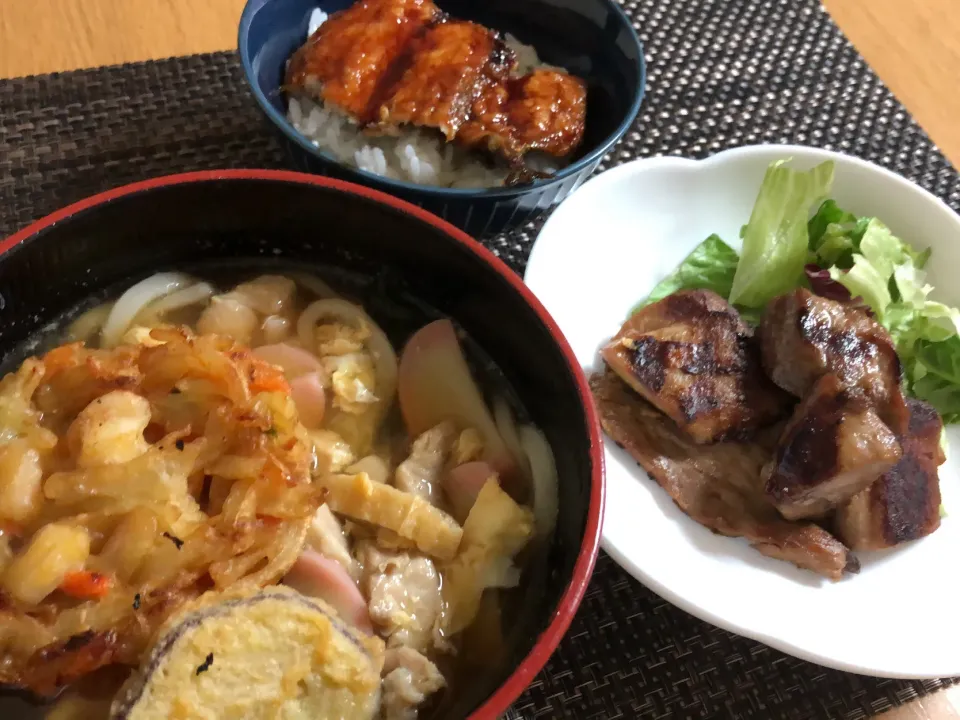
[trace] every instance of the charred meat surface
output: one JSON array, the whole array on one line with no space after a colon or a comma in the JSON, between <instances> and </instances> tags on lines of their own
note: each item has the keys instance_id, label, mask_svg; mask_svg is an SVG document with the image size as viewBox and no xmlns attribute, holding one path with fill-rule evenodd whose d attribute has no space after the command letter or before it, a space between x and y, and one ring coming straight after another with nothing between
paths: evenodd
<instances>
[{"instance_id":1,"label":"charred meat surface","mask_svg":"<svg viewBox=\"0 0 960 720\"><path fill-rule=\"evenodd\" d=\"M812 518L821 517L869 486L901 459L900 443L892 431L883 423L863 396L846 388L834 374L821 377L797 407L778 444L774 458L764 469L767 495L786 519Z\"/></svg>"},{"instance_id":2,"label":"charred meat surface","mask_svg":"<svg viewBox=\"0 0 960 720\"><path fill-rule=\"evenodd\" d=\"M859 564L847 548L827 531L812 523L790 522L784 520L766 498L762 488L761 469L773 450L779 427L761 431L752 441L701 445L694 443L651 405L634 393L611 372L592 376L590 381L604 431L645 469L688 516L713 531L724 535L743 537L764 555L787 561L832 580L838 580L847 572L858 572Z\"/></svg>"},{"instance_id":3,"label":"charred meat surface","mask_svg":"<svg viewBox=\"0 0 960 720\"><path fill-rule=\"evenodd\" d=\"M285 78L285 91L305 94L337 108L371 134L394 134L406 126L437 129L448 142L499 154L516 167L525 153L535 150L562 158L574 152L582 141L586 116L586 87L582 80L559 70L538 69L520 77L510 75L518 61L497 32L471 22L450 19L429 0L363 0L330 16L292 57Z\"/></svg>"},{"instance_id":4,"label":"charred meat surface","mask_svg":"<svg viewBox=\"0 0 960 720\"><path fill-rule=\"evenodd\" d=\"M834 527L838 535L855 550L877 550L892 547L904 542L921 538L934 532L940 525L940 494L938 468L945 460L940 443L942 421L934 409L922 401L909 399L910 418L908 433L902 438L903 454L899 462L881 476L878 480L839 509L834 520Z\"/></svg>"},{"instance_id":5,"label":"charred meat surface","mask_svg":"<svg viewBox=\"0 0 960 720\"><path fill-rule=\"evenodd\" d=\"M895 346L888 332L863 310L815 295L805 289L799 289L770 301L758 331L764 367L776 385L799 397L804 396L822 375L834 373L844 385L861 393L873 403L884 422L897 434L905 431L909 416L901 387L901 367Z\"/></svg>"},{"instance_id":6,"label":"charred meat surface","mask_svg":"<svg viewBox=\"0 0 960 720\"><path fill-rule=\"evenodd\" d=\"M376 114L376 101L382 85L389 82L393 66L405 54L410 41L440 17L440 10L429 0L360 0L344 10L331 15L292 57L287 70L285 84L288 89L296 89L336 106L363 125Z\"/></svg>"},{"instance_id":7,"label":"charred meat surface","mask_svg":"<svg viewBox=\"0 0 960 720\"><path fill-rule=\"evenodd\" d=\"M742 436L783 416L787 409L788 398L763 375L751 331L731 306L717 294L703 289L675 293L638 311L624 325L602 352L605 362L627 384L670 418L697 443L705 443Z\"/></svg>"}]
</instances>

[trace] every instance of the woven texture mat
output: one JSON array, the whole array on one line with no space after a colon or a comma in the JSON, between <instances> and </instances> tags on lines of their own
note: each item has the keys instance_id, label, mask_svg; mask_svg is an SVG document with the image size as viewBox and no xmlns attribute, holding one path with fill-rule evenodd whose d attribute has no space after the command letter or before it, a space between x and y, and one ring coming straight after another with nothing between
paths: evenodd
<instances>
[{"instance_id":1,"label":"woven texture mat","mask_svg":"<svg viewBox=\"0 0 960 720\"><path fill-rule=\"evenodd\" d=\"M815 0L631 0L624 5L646 46L649 69L647 96L634 128L601 167L608 167L638 156L670 154L700 157L737 145L762 142L789 142L834 148L878 162L912 179L960 211L960 177L842 35ZM0 237L71 201L137 179L178 171L227 167L284 167L284 158L247 93L236 56L224 53L0 82ZM863 718L936 690L954 681L909 682L874 679L826 670L703 623L662 601L602 555L588 595L569 633L548 666L509 713L510 720L565 717L601 720L620 718ZM520 272L538 226L530 225L521 232L488 241L491 248Z\"/></svg>"}]
</instances>

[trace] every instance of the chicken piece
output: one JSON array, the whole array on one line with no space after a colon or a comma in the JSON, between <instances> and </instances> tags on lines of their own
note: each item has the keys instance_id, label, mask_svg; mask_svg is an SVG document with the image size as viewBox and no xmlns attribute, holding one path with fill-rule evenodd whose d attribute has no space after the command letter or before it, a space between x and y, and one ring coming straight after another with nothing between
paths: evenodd
<instances>
[{"instance_id":1,"label":"chicken piece","mask_svg":"<svg viewBox=\"0 0 960 720\"><path fill-rule=\"evenodd\" d=\"M760 473L775 445L778 427L760 431L751 442L730 442L705 446L695 444L652 406L630 390L610 372L593 376L590 381L604 431L631 455L691 518L716 533L746 538L761 554L784 560L833 580L838 580L846 573L859 571L859 563L843 544L816 524L785 521L764 496Z\"/></svg>"},{"instance_id":2,"label":"chicken piece","mask_svg":"<svg viewBox=\"0 0 960 720\"><path fill-rule=\"evenodd\" d=\"M819 518L865 489L901 459L901 448L896 436L879 418L863 396L846 389L835 374L822 376L798 406L779 441L775 456L763 470L767 494L786 519Z\"/></svg>"},{"instance_id":3,"label":"chicken piece","mask_svg":"<svg viewBox=\"0 0 960 720\"><path fill-rule=\"evenodd\" d=\"M586 110L586 85L578 78L559 70L539 69L519 78L511 78L504 82L486 81L482 86L473 103L471 118L464 125L457 138L459 143L466 146L484 148L491 152L499 152L509 159L519 158L528 151L538 150L560 158L571 154L581 143L585 126Z\"/></svg>"},{"instance_id":4,"label":"chicken piece","mask_svg":"<svg viewBox=\"0 0 960 720\"><path fill-rule=\"evenodd\" d=\"M389 83L389 74L396 71L394 65L405 52L410 41L439 16L440 10L429 0L360 0L342 11L332 14L292 57L287 68L285 83L287 89L305 93L333 105L363 125L376 117L384 85Z\"/></svg>"},{"instance_id":5,"label":"chicken piece","mask_svg":"<svg viewBox=\"0 0 960 720\"><path fill-rule=\"evenodd\" d=\"M312 520L307 532L307 541L308 545L325 556L339 563L354 580L359 579L360 569L350 552L347 540L340 522L325 503L317 511Z\"/></svg>"},{"instance_id":6,"label":"chicken piece","mask_svg":"<svg viewBox=\"0 0 960 720\"><path fill-rule=\"evenodd\" d=\"M369 600L370 617L387 638L387 647L407 647L423 652L435 643L434 635L442 607L440 588L440 574L431 558L409 553L384 553L371 543L364 543L359 550L359 559L364 569L363 587Z\"/></svg>"},{"instance_id":7,"label":"chicken piece","mask_svg":"<svg viewBox=\"0 0 960 720\"><path fill-rule=\"evenodd\" d=\"M779 418L786 412L788 398L763 376L750 329L731 306L717 294L703 289L677 292L636 312L602 351L603 359L621 379L669 417L697 443L706 443L743 436Z\"/></svg>"},{"instance_id":8,"label":"chicken piece","mask_svg":"<svg viewBox=\"0 0 960 720\"><path fill-rule=\"evenodd\" d=\"M758 331L764 368L778 386L799 397L803 397L823 374L835 373L844 385L862 393L874 404L881 419L897 434L904 433L910 417L900 386L901 367L895 346L888 332L863 310L821 297L801 288L772 300L768 305Z\"/></svg>"},{"instance_id":9,"label":"chicken piece","mask_svg":"<svg viewBox=\"0 0 960 720\"><path fill-rule=\"evenodd\" d=\"M431 695L445 686L446 682L436 665L421 654L409 648L394 648L386 651L384 660L381 702L381 711L383 720L416 720L418 707Z\"/></svg>"},{"instance_id":10,"label":"chicken piece","mask_svg":"<svg viewBox=\"0 0 960 720\"><path fill-rule=\"evenodd\" d=\"M934 532L940 525L940 493L938 467L946 460L939 442L943 421L931 406L921 401L909 399L910 420L907 435L902 438L903 454L899 462L863 491L838 510L834 519L834 528L838 536L854 550L877 550L892 547L900 543L921 538Z\"/></svg>"},{"instance_id":11,"label":"chicken piece","mask_svg":"<svg viewBox=\"0 0 960 720\"><path fill-rule=\"evenodd\" d=\"M379 127L391 129L407 124L440 129L448 141L453 139L470 114L473 100L478 91L478 86L485 77L498 78L505 76L516 63L514 55L498 34L480 25L471 22L449 21L431 27L421 36L411 41L409 66L390 91L390 97L379 109Z\"/></svg>"},{"instance_id":12,"label":"chicken piece","mask_svg":"<svg viewBox=\"0 0 960 720\"><path fill-rule=\"evenodd\" d=\"M456 429L448 420L421 434L413 443L409 457L398 466L394 475L394 484L398 489L418 496L429 501L432 505L437 505L442 495L440 477L456 439Z\"/></svg>"}]
</instances>

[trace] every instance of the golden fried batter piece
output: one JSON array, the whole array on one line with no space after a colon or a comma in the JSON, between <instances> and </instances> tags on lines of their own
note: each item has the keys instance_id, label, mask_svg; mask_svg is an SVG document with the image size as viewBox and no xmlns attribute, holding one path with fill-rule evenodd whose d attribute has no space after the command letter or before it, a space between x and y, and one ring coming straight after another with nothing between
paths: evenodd
<instances>
[{"instance_id":1,"label":"golden fried batter piece","mask_svg":"<svg viewBox=\"0 0 960 720\"><path fill-rule=\"evenodd\" d=\"M586 87L580 79L566 73L553 70L539 69L519 78L512 78L503 83L486 82L473 105L473 114L457 138L462 145L483 147L492 152L499 152L508 158L517 158L534 149L558 157L570 155L582 141L586 115Z\"/></svg>"},{"instance_id":2,"label":"golden fried batter piece","mask_svg":"<svg viewBox=\"0 0 960 720\"><path fill-rule=\"evenodd\" d=\"M92 350L79 343L59 346L0 380L0 400L6 428L17 430L17 439L0 445L0 469L26 478L22 502L3 506L17 510L17 523L0 522L0 566L0 685L52 696L63 685L113 663L135 663L157 625L184 602L211 588L223 589L241 581L258 587L278 581L294 563L325 491L309 481L314 454L281 370L261 360L228 338L212 335L195 336L184 329L157 327L141 343Z\"/></svg>"}]
</instances>

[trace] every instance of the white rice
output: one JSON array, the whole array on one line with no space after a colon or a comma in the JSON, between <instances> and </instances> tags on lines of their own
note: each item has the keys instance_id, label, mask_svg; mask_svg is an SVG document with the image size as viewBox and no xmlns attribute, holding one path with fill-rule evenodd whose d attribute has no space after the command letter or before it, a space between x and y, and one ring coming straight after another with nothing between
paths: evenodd
<instances>
[{"instance_id":1,"label":"white rice","mask_svg":"<svg viewBox=\"0 0 960 720\"><path fill-rule=\"evenodd\" d=\"M289 98L287 116L294 127L317 147L328 152L341 162L392 179L427 185L461 188L476 188L502 186L509 172L504 166L492 167L475 154L447 142L435 131L405 128L396 136L369 136L359 131L354 121L334 108L328 108L323 103L302 96ZM506 43L515 53L519 62L514 74L522 75L537 67L551 67L541 62L534 48L523 44L508 33ZM311 35L329 17L321 9L314 9L309 18L308 31ZM526 156L527 165L546 172L556 172L556 165L552 166L542 157Z\"/></svg>"}]
</instances>

